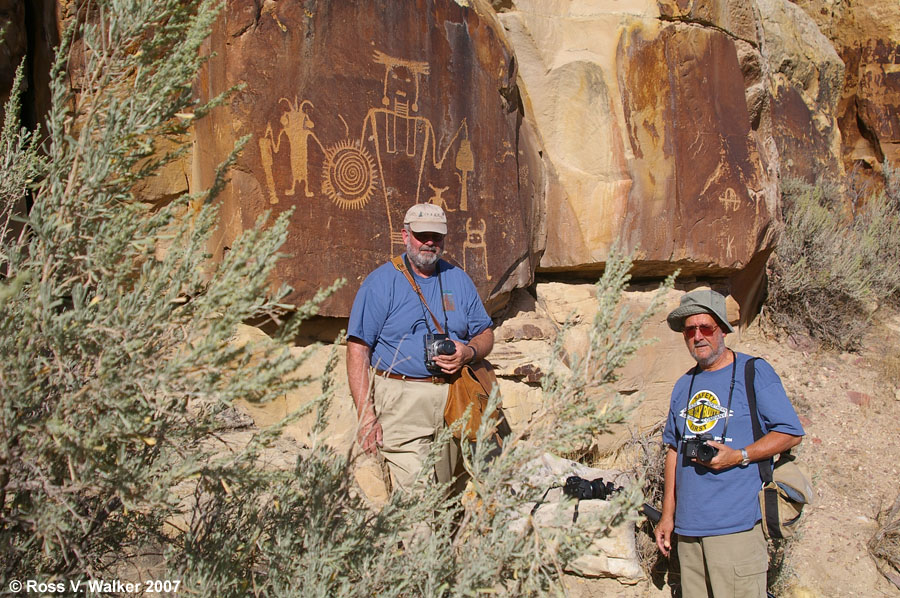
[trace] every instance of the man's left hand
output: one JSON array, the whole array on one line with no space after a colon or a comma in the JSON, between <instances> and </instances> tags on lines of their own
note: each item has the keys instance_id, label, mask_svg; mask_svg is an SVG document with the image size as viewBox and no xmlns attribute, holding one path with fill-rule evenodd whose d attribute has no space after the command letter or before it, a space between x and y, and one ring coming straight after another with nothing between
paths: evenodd
<instances>
[{"instance_id":1,"label":"man's left hand","mask_svg":"<svg viewBox=\"0 0 900 598\"><path fill-rule=\"evenodd\" d=\"M705 443L709 446L717 448L718 452L712 460L708 461L700 461L696 459L692 459L692 461L700 464L717 471L727 469L739 465L742 461L742 456L740 450L735 449L715 441L710 440Z\"/></svg>"},{"instance_id":2,"label":"man's left hand","mask_svg":"<svg viewBox=\"0 0 900 598\"><path fill-rule=\"evenodd\" d=\"M471 348L459 341L453 340L457 350L451 355L438 355L434 357L434 361L441 369L445 374L452 375L459 371L472 357L473 353Z\"/></svg>"}]
</instances>

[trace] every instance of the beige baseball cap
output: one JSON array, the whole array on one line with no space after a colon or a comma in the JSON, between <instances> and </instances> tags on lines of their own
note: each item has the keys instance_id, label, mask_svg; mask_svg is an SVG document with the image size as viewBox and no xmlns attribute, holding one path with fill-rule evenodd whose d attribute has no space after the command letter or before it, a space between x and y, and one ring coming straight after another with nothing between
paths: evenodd
<instances>
[{"instance_id":1,"label":"beige baseball cap","mask_svg":"<svg viewBox=\"0 0 900 598\"><path fill-rule=\"evenodd\" d=\"M419 233L424 232L432 232L444 235L447 235L447 221L445 213L440 206L429 203L416 204L409 208L404 219L404 226L408 226L411 231Z\"/></svg>"}]
</instances>

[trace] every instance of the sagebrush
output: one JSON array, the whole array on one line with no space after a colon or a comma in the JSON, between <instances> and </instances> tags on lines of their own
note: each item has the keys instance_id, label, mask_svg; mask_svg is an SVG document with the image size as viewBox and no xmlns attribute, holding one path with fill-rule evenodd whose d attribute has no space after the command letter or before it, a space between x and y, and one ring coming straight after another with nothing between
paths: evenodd
<instances>
[{"instance_id":1,"label":"sagebrush","mask_svg":"<svg viewBox=\"0 0 900 598\"><path fill-rule=\"evenodd\" d=\"M886 162L884 170L887 181L885 189L859 202L850 202L843 187L832 184L811 185L797 180L785 180L783 187L784 228L770 264L768 298L764 312L777 326L789 331L808 334L829 346L841 349L858 348L861 332L868 326L871 315L883 304L896 302L900 294L900 193L897 182L900 178L890 164Z\"/></svg>"},{"instance_id":2,"label":"sagebrush","mask_svg":"<svg viewBox=\"0 0 900 598\"><path fill-rule=\"evenodd\" d=\"M89 580L138 575L146 563L196 596L473 596L485 593L533 597L560 592L558 581L566 562L583 551L592 538L577 527L509 532L543 490L522 484L523 472L536 455L584 442L623 414L610 381L639 344L640 327L650 312L635 316L615 306L628 277L629 259L613 258L597 289L600 304L587 356L545 379L544 411L505 444L502 454L487 463L488 441L466 446L465 456L472 480L464 496L448 496L446 488L423 482L411 495L395 494L384 508L373 510L354 488L351 457L317 444L303 448L291 467L264 467L261 456L278 450L279 431L290 421L314 410L320 430L334 393L333 372L339 351L315 380L293 376L306 354L292 355L289 342L330 288L301 307L281 304L289 289L270 290L269 277L287 233L288 213L262 220L233 244L221 264L212 264L206 248L216 222L215 195L226 181L227 159L214 186L161 205L148 205L135 189L162 166L183 156L192 124L223 98L201 106L190 91L203 60L200 49L222 5L211 0L96 0L75 4L75 17L58 53L52 76L52 104L43 145L18 125L14 91L2 135L0 285L0 568L3 579ZM236 399L265 403L306 384L311 401L281 424L233 440L226 417ZM637 486L619 494L594 534L621 521L642 499ZM242 321L270 321L275 331L268 341L243 346L232 341ZM410 538L409 530L424 523L432 532Z\"/></svg>"}]
</instances>

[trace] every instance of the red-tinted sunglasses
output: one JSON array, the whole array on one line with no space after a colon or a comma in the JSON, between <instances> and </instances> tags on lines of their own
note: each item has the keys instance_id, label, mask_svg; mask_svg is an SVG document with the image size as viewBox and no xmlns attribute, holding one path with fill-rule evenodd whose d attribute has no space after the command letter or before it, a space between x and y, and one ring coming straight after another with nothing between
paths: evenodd
<instances>
[{"instance_id":1,"label":"red-tinted sunglasses","mask_svg":"<svg viewBox=\"0 0 900 598\"><path fill-rule=\"evenodd\" d=\"M711 337L719 327L715 325L693 325L684 327L683 334L685 338L693 338L697 330L705 337Z\"/></svg>"}]
</instances>

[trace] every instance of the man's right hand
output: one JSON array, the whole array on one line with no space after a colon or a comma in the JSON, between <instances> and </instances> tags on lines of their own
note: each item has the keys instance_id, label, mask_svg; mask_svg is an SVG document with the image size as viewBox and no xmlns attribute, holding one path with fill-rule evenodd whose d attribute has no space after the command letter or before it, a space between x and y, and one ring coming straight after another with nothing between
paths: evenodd
<instances>
[{"instance_id":1,"label":"man's right hand","mask_svg":"<svg viewBox=\"0 0 900 598\"><path fill-rule=\"evenodd\" d=\"M366 454L373 456L377 453L378 448L383 445L383 430L375 415L374 407L370 402L359 416L357 438L361 447Z\"/></svg>"},{"instance_id":2,"label":"man's right hand","mask_svg":"<svg viewBox=\"0 0 900 598\"><path fill-rule=\"evenodd\" d=\"M664 556L668 557L671 551L671 537L674 530L674 518L663 516L657 524L654 531L657 545Z\"/></svg>"},{"instance_id":3,"label":"man's right hand","mask_svg":"<svg viewBox=\"0 0 900 598\"><path fill-rule=\"evenodd\" d=\"M357 431L357 439L364 452L369 455L374 455L383 443L383 430L377 419L372 401L369 374L371 355L371 348L360 340L354 337L349 337L347 343L346 362L349 388L357 409L358 426Z\"/></svg>"}]
</instances>

